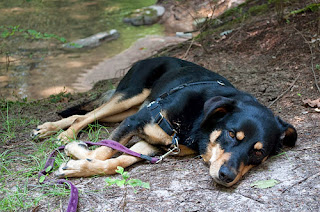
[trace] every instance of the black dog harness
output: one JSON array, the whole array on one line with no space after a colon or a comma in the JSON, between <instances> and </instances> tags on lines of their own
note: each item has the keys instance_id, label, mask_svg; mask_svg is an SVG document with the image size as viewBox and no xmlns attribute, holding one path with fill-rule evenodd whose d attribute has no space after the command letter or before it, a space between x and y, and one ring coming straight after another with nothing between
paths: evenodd
<instances>
[{"instance_id":1,"label":"black dog harness","mask_svg":"<svg viewBox=\"0 0 320 212\"><path fill-rule=\"evenodd\" d=\"M154 101L153 101L147 105L147 108L150 113L152 118L153 118L155 124L159 124L157 125L167 134L172 137L172 142L168 152L161 156L159 161L157 161L157 163L159 162L165 157L172 153L173 154L178 154L180 153L179 142L179 138L176 131L163 115L161 112L161 106L159 102L167 97L172 94L183 89L184 88L191 86L205 84L213 84L217 83L222 86L226 84L218 80L216 81L205 81L201 82L187 83L183 84L171 89L169 91L162 94Z\"/></svg>"}]
</instances>

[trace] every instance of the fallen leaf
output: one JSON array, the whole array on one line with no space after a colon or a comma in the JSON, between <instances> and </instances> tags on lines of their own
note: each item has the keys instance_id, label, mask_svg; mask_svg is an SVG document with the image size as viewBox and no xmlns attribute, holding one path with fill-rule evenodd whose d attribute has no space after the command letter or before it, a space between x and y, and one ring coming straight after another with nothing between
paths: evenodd
<instances>
[{"instance_id":1,"label":"fallen leaf","mask_svg":"<svg viewBox=\"0 0 320 212\"><path fill-rule=\"evenodd\" d=\"M254 188L259 188L263 189L272 187L279 183L279 181L272 179L268 180L257 181L249 185Z\"/></svg>"},{"instance_id":2,"label":"fallen leaf","mask_svg":"<svg viewBox=\"0 0 320 212\"><path fill-rule=\"evenodd\" d=\"M303 100L303 103L308 106L313 107L315 107L320 108L320 97L319 99L313 100L309 99Z\"/></svg>"}]
</instances>

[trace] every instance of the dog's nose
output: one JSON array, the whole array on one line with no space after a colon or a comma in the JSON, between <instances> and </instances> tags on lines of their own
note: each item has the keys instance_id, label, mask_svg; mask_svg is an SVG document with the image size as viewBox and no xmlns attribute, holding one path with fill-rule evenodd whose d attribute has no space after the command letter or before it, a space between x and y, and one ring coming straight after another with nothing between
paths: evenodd
<instances>
[{"instance_id":1,"label":"dog's nose","mask_svg":"<svg viewBox=\"0 0 320 212\"><path fill-rule=\"evenodd\" d=\"M236 175L231 169L224 165L222 166L221 167L219 171L219 179L224 182L226 183L230 183L230 182L234 181L235 177L236 179Z\"/></svg>"}]
</instances>

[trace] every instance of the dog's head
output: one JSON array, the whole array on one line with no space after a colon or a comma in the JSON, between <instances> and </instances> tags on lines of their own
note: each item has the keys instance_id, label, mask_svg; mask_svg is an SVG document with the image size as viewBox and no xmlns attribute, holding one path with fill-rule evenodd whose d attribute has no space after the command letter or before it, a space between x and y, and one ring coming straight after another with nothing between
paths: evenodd
<instances>
[{"instance_id":1,"label":"dog's head","mask_svg":"<svg viewBox=\"0 0 320 212\"><path fill-rule=\"evenodd\" d=\"M293 126L285 122L278 117L275 117L271 111L254 100L250 98L246 101L246 96L240 100L236 100L224 97L214 97L205 102L204 107L204 112L200 130L210 138L202 140L199 144L199 149L205 162L209 163L210 169L210 174L216 182L228 187L234 184L249 170L254 166L258 165L265 161L269 156L278 152L283 145L290 146L294 146L297 139L297 132Z\"/></svg>"}]
</instances>

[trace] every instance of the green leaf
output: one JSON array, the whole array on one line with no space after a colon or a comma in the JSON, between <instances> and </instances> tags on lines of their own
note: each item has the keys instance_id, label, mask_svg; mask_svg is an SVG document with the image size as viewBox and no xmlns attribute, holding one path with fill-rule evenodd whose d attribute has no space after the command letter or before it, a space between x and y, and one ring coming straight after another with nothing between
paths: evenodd
<instances>
[{"instance_id":1,"label":"green leaf","mask_svg":"<svg viewBox=\"0 0 320 212\"><path fill-rule=\"evenodd\" d=\"M105 179L106 183L108 183L108 186L110 186L114 184L116 184L116 182L120 180L116 179L113 179L109 177Z\"/></svg>"},{"instance_id":2,"label":"green leaf","mask_svg":"<svg viewBox=\"0 0 320 212\"><path fill-rule=\"evenodd\" d=\"M66 42L66 39L63 37L59 37L59 39L57 39L64 43Z\"/></svg>"},{"instance_id":3,"label":"green leaf","mask_svg":"<svg viewBox=\"0 0 320 212\"><path fill-rule=\"evenodd\" d=\"M117 180L116 183L117 186L121 187L125 185L126 181L124 180Z\"/></svg>"},{"instance_id":4,"label":"green leaf","mask_svg":"<svg viewBox=\"0 0 320 212\"><path fill-rule=\"evenodd\" d=\"M140 186L142 185L142 181L138 179L130 179L129 181L128 179L128 184L133 187Z\"/></svg>"},{"instance_id":5,"label":"green leaf","mask_svg":"<svg viewBox=\"0 0 320 212\"><path fill-rule=\"evenodd\" d=\"M122 175L124 171L124 168L120 166L117 166L117 168L116 172Z\"/></svg>"},{"instance_id":6,"label":"green leaf","mask_svg":"<svg viewBox=\"0 0 320 212\"><path fill-rule=\"evenodd\" d=\"M279 182L279 181L272 179L268 180L257 181L251 184L250 186L255 188L259 188L263 189L272 187L278 184Z\"/></svg>"},{"instance_id":7,"label":"green leaf","mask_svg":"<svg viewBox=\"0 0 320 212\"><path fill-rule=\"evenodd\" d=\"M8 30L4 30L6 31L2 32L1 37L6 38L10 35L9 31Z\"/></svg>"},{"instance_id":8,"label":"green leaf","mask_svg":"<svg viewBox=\"0 0 320 212\"><path fill-rule=\"evenodd\" d=\"M148 189L150 189L150 184L146 182L142 182L141 188L142 187Z\"/></svg>"},{"instance_id":9,"label":"green leaf","mask_svg":"<svg viewBox=\"0 0 320 212\"><path fill-rule=\"evenodd\" d=\"M47 172L47 173L51 171L52 167L53 166L48 166L45 171Z\"/></svg>"},{"instance_id":10,"label":"green leaf","mask_svg":"<svg viewBox=\"0 0 320 212\"><path fill-rule=\"evenodd\" d=\"M47 176L43 175L39 178L39 183L43 183L46 177Z\"/></svg>"},{"instance_id":11,"label":"green leaf","mask_svg":"<svg viewBox=\"0 0 320 212\"><path fill-rule=\"evenodd\" d=\"M130 176L131 175L127 172L123 172L122 175L122 176L125 180L129 178Z\"/></svg>"}]
</instances>

